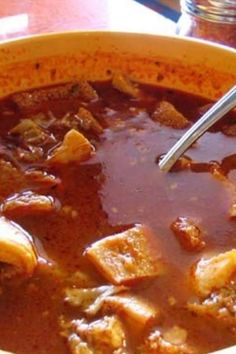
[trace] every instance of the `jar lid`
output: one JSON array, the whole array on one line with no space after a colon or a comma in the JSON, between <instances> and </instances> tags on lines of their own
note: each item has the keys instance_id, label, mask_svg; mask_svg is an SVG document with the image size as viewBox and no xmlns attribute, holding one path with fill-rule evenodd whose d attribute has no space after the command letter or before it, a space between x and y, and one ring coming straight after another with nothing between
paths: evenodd
<instances>
[{"instance_id":1,"label":"jar lid","mask_svg":"<svg viewBox=\"0 0 236 354\"><path fill-rule=\"evenodd\" d=\"M230 24L228 23L236 24L236 0L181 0L181 7L182 11L191 15L197 16L210 21L224 23Z\"/></svg>"}]
</instances>

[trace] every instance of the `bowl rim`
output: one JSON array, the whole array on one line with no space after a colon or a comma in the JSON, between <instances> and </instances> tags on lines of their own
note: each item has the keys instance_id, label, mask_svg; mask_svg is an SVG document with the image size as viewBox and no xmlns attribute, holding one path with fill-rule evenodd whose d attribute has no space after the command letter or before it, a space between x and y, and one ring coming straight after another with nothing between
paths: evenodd
<instances>
[{"instance_id":1,"label":"bowl rim","mask_svg":"<svg viewBox=\"0 0 236 354\"><path fill-rule=\"evenodd\" d=\"M199 38L183 36L178 35L174 34L173 35L167 34L156 34L152 33L120 31L110 30L95 30L73 30L63 31L49 32L34 34L30 34L25 36L21 36L14 38L4 39L0 41L0 48L19 44L19 42L25 44L29 43L33 41L49 39L55 39L64 37L79 36L89 36L94 35L102 37L119 37L123 36L128 38L129 36L132 40L132 37L153 38L158 38L161 40L178 42L185 43L190 43L200 47L202 46L225 51L236 55L236 49L222 44Z\"/></svg>"}]
</instances>

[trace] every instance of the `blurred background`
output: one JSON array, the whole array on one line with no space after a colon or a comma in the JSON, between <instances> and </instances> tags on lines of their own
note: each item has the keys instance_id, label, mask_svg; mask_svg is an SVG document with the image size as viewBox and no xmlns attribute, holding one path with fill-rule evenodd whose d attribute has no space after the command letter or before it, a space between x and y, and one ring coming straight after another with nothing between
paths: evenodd
<instances>
[{"instance_id":1,"label":"blurred background","mask_svg":"<svg viewBox=\"0 0 236 354\"><path fill-rule=\"evenodd\" d=\"M180 1L178 0L136 0L140 3L160 13L174 21L177 22L180 16Z\"/></svg>"}]
</instances>

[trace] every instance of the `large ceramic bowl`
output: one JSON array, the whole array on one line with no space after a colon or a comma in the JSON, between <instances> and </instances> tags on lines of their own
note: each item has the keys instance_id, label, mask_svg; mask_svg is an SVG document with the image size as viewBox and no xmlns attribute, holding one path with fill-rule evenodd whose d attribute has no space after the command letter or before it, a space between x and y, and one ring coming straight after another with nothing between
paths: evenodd
<instances>
[{"instance_id":1,"label":"large ceramic bowl","mask_svg":"<svg viewBox=\"0 0 236 354\"><path fill-rule=\"evenodd\" d=\"M0 44L0 97L10 93L35 87L63 82L82 77L92 80L108 79L114 70L119 70L129 75L130 79L179 89L211 98L216 98L236 83L236 51L217 45L212 45L198 41L173 37L122 33L100 32L71 32L38 36L7 42Z\"/></svg>"},{"instance_id":2,"label":"large ceramic bowl","mask_svg":"<svg viewBox=\"0 0 236 354\"><path fill-rule=\"evenodd\" d=\"M0 44L0 98L14 92L36 87L69 81L83 77L90 80L101 80L110 78L113 71L120 71L126 74L132 79L142 82L165 86L204 96L208 98L216 99L236 83L236 51L217 45L213 45L199 41L169 37L149 35L101 32L74 32L39 36L7 42ZM228 348L227 353L236 353L235 346L233 350Z\"/></svg>"}]
</instances>

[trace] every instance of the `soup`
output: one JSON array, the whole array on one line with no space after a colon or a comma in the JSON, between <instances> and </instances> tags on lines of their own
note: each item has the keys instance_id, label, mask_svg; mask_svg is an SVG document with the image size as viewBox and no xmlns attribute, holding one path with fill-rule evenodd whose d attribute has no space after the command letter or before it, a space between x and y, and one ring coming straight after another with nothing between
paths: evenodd
<instances>
[{"instance_id":1,"label":"soup","mask_svg":"<svg viewBox=\"0 0 236 354\"><path fill-rule=\"evenodd\" d=\"M192 124L212 103L202 98L164 88L133 84L117 73L112 81L90 83L83 81L13 94L0 102L0 198L1 206L0 229L0 291L0 348L5 351L20 354L141 353L208 353L234 344L236 340L235 290L236 254L236 158L235 151L236 125L235 114L231 113L193 145L167 175L159 170L158 161Z\"/></svg>"}]
</instances>

